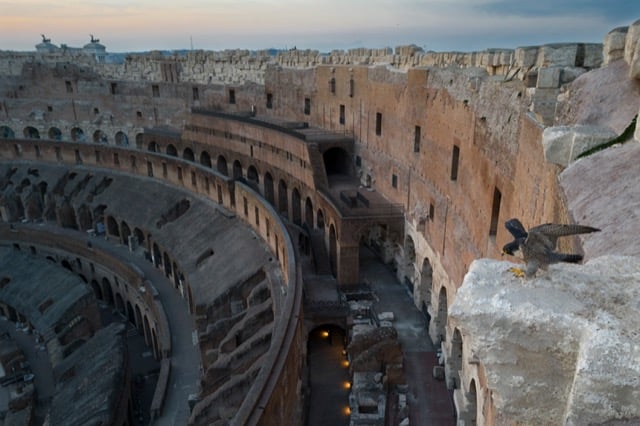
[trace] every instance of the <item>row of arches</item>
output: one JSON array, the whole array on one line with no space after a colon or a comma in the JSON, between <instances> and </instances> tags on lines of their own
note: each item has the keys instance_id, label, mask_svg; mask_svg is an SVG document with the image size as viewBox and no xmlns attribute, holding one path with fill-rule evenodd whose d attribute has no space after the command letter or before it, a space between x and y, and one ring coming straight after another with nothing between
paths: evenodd
<instances>
[{"instance_id":1,"label":"row of arches","mask_svg":"<svg viewBox=\"0 0 640 426\"><path fill-rule=\"evenodd\" d=\"M91 280L90 284L97 299L104 302L113 307L121 314L144 335L145 344L153 349L154 355L156 359L160 359L161 353L158 342L157 331L150 321L146 313L143 315L139 304L134 302L133 305L130 300L124 298L121 293L117 288L114 291L114 286L107 277L103 277L100 283L95 279Z\"/></svg>"},{"instance_id":2,"label":"row of arches","mask_svg":"<svg viewBox=\"0 0 640 426\"><path fill-rule=\"evenodd\" d=\"M167 250L163 249L157 242L153 241L152 234L144 231L137 227L131 228L129 224L123 219L118 221L115 217L108 215L105 219L105 229L108 237L114 238L121 244L127 245L132 250L142 247L148 255L148 260L152 262L156 268L163 270L165 277L172 281L175 288L184 300L186 297L190 311L193 312L193 302L191 296L191 291L185 279L183 272Z\"/></svg>"},{"instance_id":3,"label":"row of arches","mask_svg":"<svg viewBox=\"0 0 640 426\"><path fill-rule=\"evenodd\" d=\"M74 127L70 130L68 139L58 127L51 127L47 130L40 130L33 126L27 126L22 129L22 137L26 139L47 139L57 141L70 140L68 141L83 143L89 142L101 144L109 144L112 139L116 146L128 147L130 144L129 137L126 132L119 130L110 138L105 131L98 129L87 135L81 127ZM10 126L2 125L0 128L0 139L16 139L16 133ZM140 144L142 140L142 134L140 133L135 136L136 140L136 144Z\"/></svg>"},{"instance_id":4,"label":"row of arches","mask_svg":"<svg viewBox=\"0 0 640 426\"><path fill-rule=\"evenodd\" d=\"M290 191L288 182L283 178L278 179L276 184L276 179L272 173L267 171L261 177L256 166L252 164L245 168L239 160L234 160L230 167L225 156L221 154L216 159L215 169L223 175L238 180L244 180L257 191L284 216L295 224L300 225L306 225L311 228L323 229L325 225L325 214L321 209L314 211L312 198L308 196L304 197L304 204L302 203L303 195L295 185ZM186 161L196 162L196 155L190 147L185 147L180 155L175 145L167 144L165 154L176 157L181 157ZM211 156L208 151L204 150L199 154L198 162L205 167L213 168ZM153 141L148 144L148 151L161 153L161 149L157 142Z\"/></svg>"},{"instance_id":5,"label":"row of arches","mask_svg":"<svg viewBox=\"0 0 640 426\"><path fill-rule=\"evenodd\" d=\"M132 302L127 296L128 290L125 288L131 284L125 282L114 275L110 278L103 273L92 263L88 261L88 268L80 257L76 257L75 260L64 258L60 259L60 265L79 276L86 284L90 286L97 300L101 301L113 308L125 318L130 323L138 329L140 333L144 333L145 344L153 349L154 357L158 360L163 356L159 346L157 331L155 325L155 321L150 321L148 315L149 309L136 301ZM57 256L47 255L46 258L53 262L57 263ZM31 254L37 254L37 249L31 245ZM86 279L87 271L90 275L92 279Z\"/></svg>"}]
</instances>

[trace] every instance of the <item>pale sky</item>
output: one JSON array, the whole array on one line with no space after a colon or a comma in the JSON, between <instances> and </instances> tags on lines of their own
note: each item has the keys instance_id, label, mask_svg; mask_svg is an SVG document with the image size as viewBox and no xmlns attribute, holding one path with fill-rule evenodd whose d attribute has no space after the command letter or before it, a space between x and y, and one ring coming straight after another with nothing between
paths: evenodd
<instances>
[{"instance_id":1,"label":"pale sky","mask_svg":"<svg viewBox=\"0 0 640 426\"><path fill-rule=\"evenodd\" d=\"M0 50L33 51L44 33L55 45L66 44L72 47L80 47L89 42L91 33L111 52L190 49L220 50L230 48L255 49L278 48L318 49L323 52L356 47L376 48L415 44L426 50L447 51L470 51L496 47L510 48L560 42L602 42L609 31L617 27L630 25L640 18L640 0L172 0L0 0Z\"/></svg>"}]
</instances>

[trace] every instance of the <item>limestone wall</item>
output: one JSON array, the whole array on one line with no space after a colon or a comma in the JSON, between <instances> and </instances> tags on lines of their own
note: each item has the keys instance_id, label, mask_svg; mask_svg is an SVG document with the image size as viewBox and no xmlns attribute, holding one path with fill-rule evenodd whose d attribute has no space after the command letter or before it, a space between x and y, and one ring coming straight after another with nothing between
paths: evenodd
<instances>
[{"instance_id":1,"label":"limestone wall","mask_svg":"<svg viewBox=\"0 0 640 426\"><path fill-rule=\"evenodd\" d=\"M264 73L269 65L275 64L285 68L305 69L323 65L386 65L405 70L410 68L431 66L480 67L495 75L517 74L523 79L532 68L549 67L584 67L588 69L600 66L602 59L602 46L598 44L566 43L504 49L489 49L477 52L426 52L414 45L392 48L335 50L326 54L315 50L292 50L273 53L268 51L228 50L221 51L153 52L127 55L122 63L97 63L94 57L73 51L63 51L48 53L0 51L0 75L15 76L20 74L25 64L37 62L56 63L69 63L93 68L102 78L112 80L142 81L189 82L203 84L238 84L249 82L264 84Z\"/></svg>"}]
</instances>

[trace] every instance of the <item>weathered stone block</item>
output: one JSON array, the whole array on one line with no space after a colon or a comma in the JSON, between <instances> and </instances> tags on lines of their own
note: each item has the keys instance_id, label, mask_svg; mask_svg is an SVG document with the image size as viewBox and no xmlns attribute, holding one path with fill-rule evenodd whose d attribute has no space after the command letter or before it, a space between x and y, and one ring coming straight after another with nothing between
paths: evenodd
<instances>
[{"instance_id":1,"label":"weathered stone block","mask_svg":"<svg viewBox=\"0 0 640 426\"><path fill-rule=\"evenodd\" d=\"M604 66L614 61L624 58L624 54L626 39L628 31L628 27L626 26L614 29L607 34L604 41L603 53L604 61Z\"/></svg>"},{"instance_id":2,"label":"weathered stone block","mask_svg":"<svg viewBox=\"0 0 640 426\"><path fill-rule=\"evenodd\" d=\"M586 126L558 126L546 128L543 132L542 139L543 148L546 161L563 166L566 166L577 158L577 156L589 149L616 137L616 133L611 129L603 127Z\"/></svg>"},{"instance_id":3,"label":"weathered stone block","mask_svg":"<svg viewBox=\"0 0 640 426\"><path fill-rule=\"evenodd\" d=\"M557 67L551 67L549 68L540 68L538 71L538 76L537 83L536 87L544 89L549 88L556 88L560 86L560 82L561 68Z\"/></svg>"},{"instance_id":4,"label":"weathered stone block","mask_svg":"<svg viewBox=\"0 0 640 426\"><path fill-rule=\"evenodd\" d=\"M636 257L602 256L583 265L565 264L552 265L542 276L524 281L508 273L509 263L486 259L474 261L450 309L449 326L461 329L465 338L465 348L476 355L483 366L497 415L504 419L506 424L557 424L572 425L601 424L615 420L640 418L640 407L636 402L640 396L640 366L637 362L638 337L627 331L639 328L636 302L640 297L640 288L637 277L640 272L640 260Z\"/></svg>"}]
</instances>

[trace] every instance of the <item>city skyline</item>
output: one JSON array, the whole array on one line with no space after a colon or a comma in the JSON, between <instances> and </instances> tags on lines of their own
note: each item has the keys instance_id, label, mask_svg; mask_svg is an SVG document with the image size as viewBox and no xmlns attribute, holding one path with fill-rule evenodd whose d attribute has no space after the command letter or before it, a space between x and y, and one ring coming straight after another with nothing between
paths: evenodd
<instances>
[{"instance_id":1,"label":"city skyline","mask_svg":"<svg viewBox=\"0 0 640 426\"><path fill-rule=\"evenodd\" d=\"M467 51L569 42L601 43L608 32L616 27L630 25L640 17L640 3L635 0L568 0L561 2L547 0L525 3L502 0L353 0L344 1L327 0L321 4L307 0L252 0L248 1L226 0L187 0L180 4L164 0L111 1L95 0L53 2L49 0L3 1L3 15L0 19L0 50L32 51L41 40L42 33L55 44L79 47L89 42L91 34L99 39L109 52L188 49L219 50L234 48L257 50L272 48L281 49L294 48L327 51L360 47L377 48L414 44L426 50L445 51Z\"/></svg>"}]
</instances>

